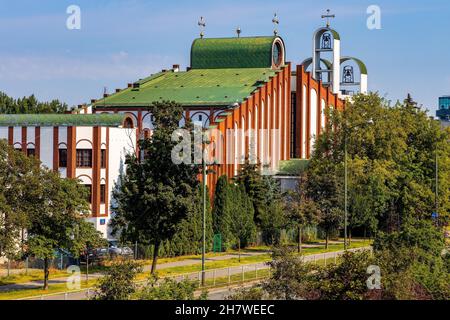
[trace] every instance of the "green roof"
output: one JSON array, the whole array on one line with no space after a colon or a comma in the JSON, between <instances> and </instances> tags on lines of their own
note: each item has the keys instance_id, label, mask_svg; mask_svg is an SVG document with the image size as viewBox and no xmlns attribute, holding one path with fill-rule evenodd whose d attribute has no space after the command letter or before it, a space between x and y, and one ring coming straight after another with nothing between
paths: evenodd
<instances>
[{"instance_id":1,"label":"green roof","mask_svg":"<svg viewBox=\"0 0 450 320\"><path fill-rule=\"evenodd\" d=\"M0 114L0 126L75 126L93 126L116 127L121 126L124 118L124 114Z\"/></svg>"},{"instance_id":2,"label":"green roof","mask_svg":"<svg viewBox=\"0 0 450 320\"><path fill-rule=\"evenodd\" d=\"M132 88L127 88L119 92L97 101L93 106L97 108L106 107L147 107L156 101L175 101L184 106L227 106L237 102L240 103L248 97L259 87L269 81L278 71L267 68L229 68L225 69L194 69L184 72L177 72L169 71L156 74L135 83Z\"/></svg>"},{"instance_id":3,"label":"green roof","mask_svg":"<svg viewBox=\"0 0 450 320\"><path fill-rule=\"evenodd\" d=\"M232 68L270 68L272 65L272 49L274 40L278 37L274 36L268 37L215 38L204 38L194 40L191 49L191 69L207 69L211 68L215 69Z\"/></svg>"}]
</instances>

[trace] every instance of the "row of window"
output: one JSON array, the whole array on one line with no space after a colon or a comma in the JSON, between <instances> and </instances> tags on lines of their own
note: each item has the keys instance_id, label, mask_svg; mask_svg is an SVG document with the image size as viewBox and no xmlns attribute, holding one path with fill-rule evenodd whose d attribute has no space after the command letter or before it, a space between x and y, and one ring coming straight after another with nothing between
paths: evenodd
<instances>
[{"instance_id":1,"label":"row of window","mask_svg":"<svg viewBox=\"0 0 450 320\"><path fill-rule=\"evenodd\" d=\"M105 204L106 194L106 185L102 184L100 186L100 202L101 204ZM85 184L84 187L86 187L88 191L88 195L87 200L89 203L92 203L92 185L88 184Z\"/></svg>"},{"instance_id":2,"label":"row of window","mask_svg":"<svg viewBox=\"0 0 450 320\"><path fill-rule=\"evenodd\" d=\"M81 168L92 168L92 149L76 149L76 167ZM67 168L67 149L59 149L59 168ZM106 150L102 149L101 152L101 168L106 168ZM27 156L35 156L36 152L34 148L27 148ZM16 148L17 151L22 151L22 148Z\"/></svg>"},{"instance_id":3,"label":"row of window","mask_svg":"<svg viewBox=\"0 0 450 320\"><path fill-rule=\"evenodd\" d=\"M81 168L92 168L92 149L77 149L76 152L76 167ZM67 166L67 149L59 149L59 167L64 168L68 167ZM102 149L101 152L101 168L106 168L106 150Z\"/></svg>"}]
</instances>

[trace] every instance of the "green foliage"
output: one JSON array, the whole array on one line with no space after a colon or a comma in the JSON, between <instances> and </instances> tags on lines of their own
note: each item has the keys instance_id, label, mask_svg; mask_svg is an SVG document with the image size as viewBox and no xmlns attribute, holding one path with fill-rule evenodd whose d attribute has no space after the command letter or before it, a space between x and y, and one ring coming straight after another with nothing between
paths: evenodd
<instances>
[{"instance_id":1,"label":"green foliage","mask_svg":"<svg viewBox=\"0 0 450 320\"><path fill-rule=\"evenodd\" d=\"M134 281L137 274L141 272L141 268L137 263L127 260L129 261L122 261L111 266L107 271L104 277L100 278L96 286L95 293L93 300L128 300L132 298L133 294L135 294L137 287Z\"/></svg>"},{"instance_id":2,"label":"green foliage","mask_svg":"<svg viewBox=\"0 0 450 320\"><path fill-rule=\"evenodd\" d=\"M254 208L251 199L245 191L244 186L240 185L230 184L228 189L230 201L227 202L227 208L230 220L229 230L234 239L235 243L239 249L246 246L255 239L256 231L256 227L254 221Z\"/></svg>"},{"instance_id":3,"label":"green foliage","mask_svg":"<svg viewBox=\"0 0 450 320\"><path fill-rule=\"evenodd\" d=\"M173 279L169 278L165 278L159 282L157 276L151 276L148 283L137 295L137 300L195 300L194 294L196 289L197 289L198 283L194 281L187 280L177 281ZM206 299L206 293L200 296L201 301Z\"/></svg>"},{"instance_id":4,"label":"green foliage","mask_svg":"<svg viewBox=\"0 0 450 320\"><path fill-rule=\"evenodd\" d=\"M379 230L390 232L400 229L402 224L409 219L430 219L432 213L435 209L435 160L437 151L439 166L439 207L440 223L444 225L448 223L450 199L450 191L447 187L450 182L450 146L447 142L450 136L448 130L441 129L439 123L430 119L427 115L411 98L392 106L377 94L355 95L344 112L331 111L328 126L317 139L314 152L307 171L305 186L308 195L322 211L322 216L325 220L330 214L337 217L344 208L344 145L347 140L348 158L348 192L349 224L350 228L364 228L372 232ZM342 221L332 218L329 222L335 222L335 227L339 227Z\"/></svg>"},{"instance_id":5,"label":"green foliage","mask_svg":"<svg viewBox=\"0 0 450 320\"><path fill-rule=\"evenodd\" d=\"M179 223L188 217L195 209L195 201L199 183L197 177L199 170L198 166L185 164L175 164L172 160L172 151L178 142L172 140L172 133L179 128L178 126L183 110L181 106L174 102L155 102L150 110L154 117L155 129L151 138L141 141L140 148L145 155L144 159L139 159L132 155L128 156L126 162L127 166L126 173L121 182L120 188L114 194L117 205L114 209L116 215L112 220L113 231L116 233L120 232L122 240L136 241L154 244L154 252L152 272L155 271L157 257L161 243L171 240L176 233Z\"/></svg>"},{"instance_id":6,"label":"green foliage","mask_svg":"<svg viewBox=\"0 0 450 320\"><path fill-rule=\"evenodd\" d=\"M29 218L38 208L33 202L38 195L40 186L39 175L40 170L38 162L33 158L29 158L23 152L18 152L8 145L6 141L0 139L0 256L5 254L11 257L17 254L17 240L21 239L20 246L23 250L24 239L22 238L23 232L29 225L30 221Z\"/></svg>"},{"instance_id":7,"label":"green foliage","mask_svg":"<svg viewBox=\"0 0 450 320\"><path fill-rule=\"evenodd\" d=\"M203 218L202 187L199 186L194 205L194 209L188 213L187 217L185 218L178 224L176 232L171 240L165 241L160 251L160 254L166 256L174 256L196 254L200 254L202 250ZM209 251L212 249L213 240L212 221L209 193L207 189L206 205L207 203L206 220L206 250Z\"/></svg>"},{"instance_id":8,"label":"green foliage","mask_svg":"<svg viewBox=\"0 0 450 320\"><path fill-rule=\"evenodd\" d=\"M108 246L108 242L103 236L101 232L97 230L93 224L88 221L84 220L80 220L74 229L73 233L73 237L71 243L70 250L75 257L79 257L81 253L87 249L85 248L99 248Z\"/></svg>"},{"instance_id":9,"label":"green foliage","mask_svg":"<svg viewBox=\"0 0 450 320\"><path fill-rule=\"evenodd\" d=\"M446 300L450 299L450 271L448 267L448 262L449 258L448 254L441 254L444 250L445 246L441 230L427 221L422 221L410 221L402 227L401 231L388 234L380 233L374 242L374 246L377 263L380 267L383 273L383 294L386 299L433 299Z\"/></svg>"},{"instance_id":10,"label":"green foliage","mask_svg":"<svg viewBox=\"0 0 450 320\"><path fill-rule=\"evenodd\" d=\"M77 180L69 179L62 179L59 174L40 166L40 162L17 151L3 141L0 141L0 217L0 229L1 251L9 255L15 252L18 238L22 240L20 244L23 253L28 246L28 253L44 260L44 289L48 287L48 262L53 256L54 252L60 249L70 250L76 246L75 242L82 242L86 239L75 238L74 231L80 226L84 226L84 230L88 229L87 222L83 221L83 213L87 211L88 207L86 200L85 188L79 185ZM27 236L27 244L21 236L26 232ZM94 241L94 236L89 239Z\"/></svg>"},{"instance_id":11,"label":"green foliage","mask_svg":"<svg viewBox=\"0 0 450 320\"><path fill-rule=\"evenodd\" d=\"M311 296L312 293L311 288L314 281L313 265L306 263L289 248L284 246L278 248L274 248L272 261L268 263L272 270L270 278L262 284L262 288L271 298L284 300L305 299Z\"/></svg>"},{"instance_id":12,"label":"green foliage","mask_svg":"<svg viewBox=\"0 0 450 320\"><path fill-rule=\"evenodd\" d=\"M370 253L368 251L354 252L350 252L346 251L341 258L341 263L323 268L319 268L316 276L316 280L314 286L320 300L362 300L366 297L368 290L366 282L368 277L367 268L371 263Z\"/></svg>"},{"instance_id":13,"label":"green foliage","mask_svg":"<svg viewBox=\"0 0 450 320\"><path fill-rule=\"evenodd\" d=\"M24 114L47 113L64 113L68 108L67 104L63 103L58 100L53 100L50 102L39 102L34 95L17 99L12 98L8 96L4 93L0 91L0 113L13 114Z\"/></svg>"}]
</instances>

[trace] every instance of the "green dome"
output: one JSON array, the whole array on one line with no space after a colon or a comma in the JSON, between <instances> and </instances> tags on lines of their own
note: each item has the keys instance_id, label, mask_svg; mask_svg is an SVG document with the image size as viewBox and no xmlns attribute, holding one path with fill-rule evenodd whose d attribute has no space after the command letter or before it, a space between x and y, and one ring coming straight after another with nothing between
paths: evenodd
<instances>
[{"instance_id":1,"label":"green dome","mask_svg":"<svg viewBox=\"0 0 450 320\"><path fill-rule=\"evenodd\" d=\"M275 40L280 37L274 36L267 37L213 38L204 38L194 40L191 49L191 69L214 69L237 68L270 68L272 65L272 48Z\"/></svg>"}]
</instances>

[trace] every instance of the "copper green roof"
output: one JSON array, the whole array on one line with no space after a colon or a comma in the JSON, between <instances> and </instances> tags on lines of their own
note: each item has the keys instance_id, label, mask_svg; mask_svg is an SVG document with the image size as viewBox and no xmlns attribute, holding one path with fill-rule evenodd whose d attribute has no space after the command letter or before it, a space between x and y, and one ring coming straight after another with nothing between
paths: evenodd
<instances>
[{"instance_id":1,"label":"copper green roof","mask_svg":"<svg viewBox=\"0 0 450 320\"><path fill-rule=\"evenodd\" d=\"M191 49L191 68L196 69L207 69L212 68L216 69L229 68L270 68L272 65L272 49L274 41L279 37L272 36L268 37L215 38L194 39Z\"/></svg>"},{"instance_id":2,"label":"copper green roof","mask_svg":"<svg viewBox=\"0 0 450 320\"><path fill-rule=\"evenodd\" d=\"M259 87L265 84L269 79L275 75L277 71L269 68L229 68L225 69L194 69L184 72L177 72L169 71L156 74L135 83L132 88L127 88L119 92L98 101L92 105L97 108L106 107L147 107L156 101L163 101L168 100L177 102L184 106L227 106L237 102L240 103L248 97Z\"/></svg>"},{"instance_id":3,"label":"copper green roof","mask_svg":"<svg viewBox=\"0 0 450 320\"><path fill-rule=\"evenodd\" d=\"M116 127L121 126L124 118L124 114L0 114L0 126L75 126L93 126Z\"/></svg>"}]
</instances>

